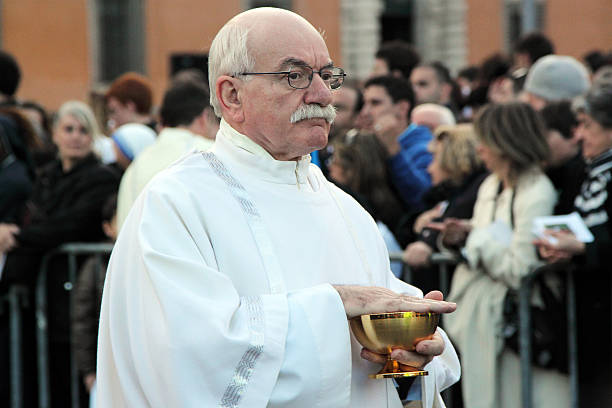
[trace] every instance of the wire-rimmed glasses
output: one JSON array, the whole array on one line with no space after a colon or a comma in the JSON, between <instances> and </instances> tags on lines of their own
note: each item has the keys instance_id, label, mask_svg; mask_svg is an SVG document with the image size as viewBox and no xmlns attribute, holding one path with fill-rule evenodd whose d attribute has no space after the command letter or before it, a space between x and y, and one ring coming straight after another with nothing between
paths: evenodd
<instances>
[{"instance_id":1,"label":"wire-rimmed glasses","mask_svg":"<svg viewBox=\"0 0 612 408\"><path fill-rule=\"evenodd\" d=\"M270 72L243 72L238 75L286 75L290 87L297 89L303 89L308 88L311 84L315 73L319 74L329 89L338 89L343 84L346 74L342 68L336 67L329 67L323 68L319 71L315 71L310 67L305 65L303 66L293 66L288 71Z\"/></svg>"}]
</instances>

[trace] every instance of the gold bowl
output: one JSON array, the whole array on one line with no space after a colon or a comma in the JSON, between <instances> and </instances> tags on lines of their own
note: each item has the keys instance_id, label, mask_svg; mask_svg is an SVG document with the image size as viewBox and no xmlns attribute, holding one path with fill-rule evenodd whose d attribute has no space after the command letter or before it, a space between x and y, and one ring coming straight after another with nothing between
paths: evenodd
<instances>
[{"instance_id":1,"label":"gold bowl","mask_svg":"<svg viewBox=\"0 0 612 408\"><path fill-rule=\"evenodd\" d=\"M418 342L432 338L438 325L440 315L436 313L402 312L391 312L387 313L368 314L355 317L349 320L352 332L361 345L374 352L387 355L387 363L379 373L370 375L371 378L409 377L428 375L427 371L401 364L390 357L392 349L399 348L409 351L414 351Z\"/></svg>"}]
</instances>

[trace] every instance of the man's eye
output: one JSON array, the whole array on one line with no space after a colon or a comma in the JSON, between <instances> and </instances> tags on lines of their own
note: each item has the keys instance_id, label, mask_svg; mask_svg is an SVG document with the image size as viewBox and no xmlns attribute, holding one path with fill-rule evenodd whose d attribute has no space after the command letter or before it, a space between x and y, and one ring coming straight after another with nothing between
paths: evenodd
<instances>
[{"instance_id":1,"label":"man's eye","mask_svg":"<svg viewBox=\"0 0 612 408\"><path fill-rule=\"evenodd\" d=\"M301 72L296 71L292 71L288 74L288 78L293 81L295 80L299 80L303 77L303 73Z\"/></svg>"},{"instance_id":2,"label":"man's eye","mask_svg":"<svg viewBox=\"0 0 612 408\"><path fill-rule=\"evenodd\" d=\"M329 81L333 79L333 74L331 72L325 71L327 72L321 72L320 74L321 78L325 81Z\"/></svg>"}]
</instances>

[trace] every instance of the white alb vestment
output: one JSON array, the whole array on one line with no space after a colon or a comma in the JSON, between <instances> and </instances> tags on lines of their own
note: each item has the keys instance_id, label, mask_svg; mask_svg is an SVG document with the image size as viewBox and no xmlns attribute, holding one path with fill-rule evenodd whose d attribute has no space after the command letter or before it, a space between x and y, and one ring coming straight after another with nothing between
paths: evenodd
<instances>
[{"instance_id":1,"label":"white alb vestment","mask_svg":"<svg viewBox=\"0 0 612 408\"><path fill-rule=\"evenodd\" d=\"M212 153L194 153L156 176L138 198L123 227L112 255L105 285L100 322L97 381L99 407L352 407L402 407L391 380L376 380L366 377L382 368L361 358L359 345L350 333L341 299L332 284L374 285L421 297L421 291L396 279L389 270L388 254L374 221L353 199L328 182L307 155L298 161L276 161L257 145L222 121ZM430 374L422 379L423 407L444 406L438 392L458 381L459 361L445 334L446 350L426 367Z\"/></svg>"},{"instance_id":2,"label":"white alb vestment","mask_svg":"<svg viewBox=\"0 0 612 408\"><path fill-rule=\"evenodd\" d=\"M121 178L117 201L117 225L121 227L137 197L151 179L158 173L192 150L204 151L213 146L214 141L193 133L187 129L181 128L165 127L159 134L155 142L140 153L130 164Z\"/></svg>"}]
</instances>

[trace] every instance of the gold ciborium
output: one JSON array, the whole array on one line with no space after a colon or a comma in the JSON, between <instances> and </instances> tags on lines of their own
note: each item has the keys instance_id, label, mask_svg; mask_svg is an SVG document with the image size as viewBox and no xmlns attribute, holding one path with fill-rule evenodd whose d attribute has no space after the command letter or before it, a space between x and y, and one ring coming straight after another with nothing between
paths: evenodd
<instances>
[{"instance_id":1,"label":"gold ciborium","mask_svg":"<svg viewBox=\"0 0 612 408\"><path fill-rule=\"evenodd\" d=\"M369 375L369 377L379 379L384 378L421 376L428 375L427 371L401 364L390 357L392 349L397 348L414 351L418 342L432 338L439 321L439 314L435 313L401 312L384 313L360 315L349 320L352 332L361 345L374 352L387 355L387 362L381 371L376 374Z\"/></svg>"}]
</instances>

